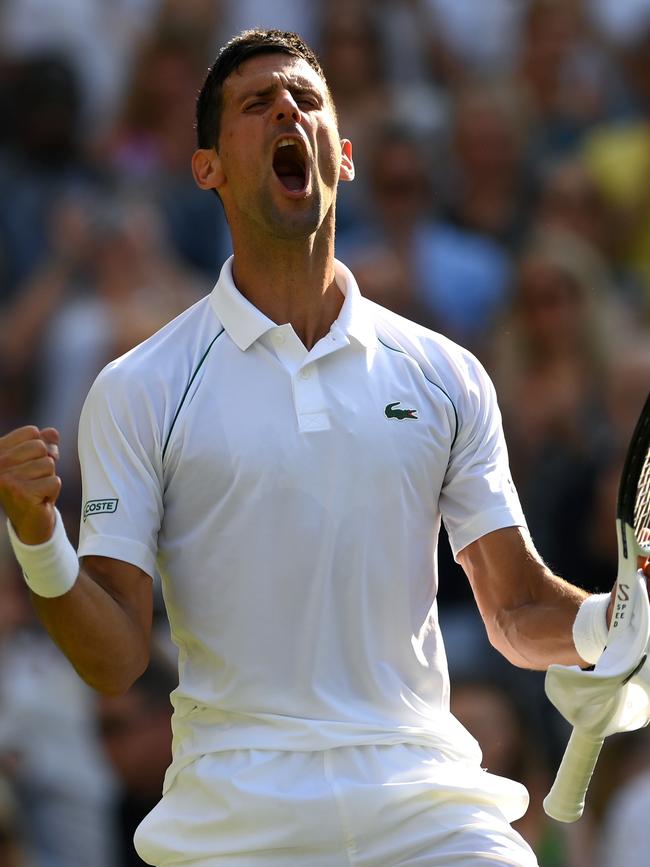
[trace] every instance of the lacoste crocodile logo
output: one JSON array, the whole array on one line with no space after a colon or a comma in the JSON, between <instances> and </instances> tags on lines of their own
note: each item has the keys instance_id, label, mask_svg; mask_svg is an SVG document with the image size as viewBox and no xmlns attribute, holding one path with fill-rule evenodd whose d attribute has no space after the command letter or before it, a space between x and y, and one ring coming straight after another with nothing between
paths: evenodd
<instances>
[{"instance_id":1,"label":"lacoste crocodile logo","mask_svg":"<svg viewBox=\"0 0 650 867\"><path fill-rule=\"evenodd\" d=\"M416 409L397 409L401 401L390 403L385 407L385 416L388 418L394 418L399 420L408 419L416 419L418 418Z\"/></svg>"}]
</instances>

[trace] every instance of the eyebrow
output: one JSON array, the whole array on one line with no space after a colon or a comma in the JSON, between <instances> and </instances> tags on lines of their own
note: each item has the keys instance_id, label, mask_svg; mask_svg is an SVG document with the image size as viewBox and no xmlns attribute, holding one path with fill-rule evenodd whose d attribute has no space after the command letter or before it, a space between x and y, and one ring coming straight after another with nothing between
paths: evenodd
<instances>
[{"instance_id":1,"label":"eyebrow","mask_svg":"<svg viewBox=\"0 0 650 867\"><path fill-rule=\"evenodd\" d=\"M307 93L316 95L323 100L324 96L320 89L312 82L307 79L298 78L290 81L285 85L291 94L305 94ZM272 94L282 86L279 82L273 81L269 86L244 91L239 98L239 102L242 103L248 99L254 97L266 97Z\"/></svg>"}]
</instances>

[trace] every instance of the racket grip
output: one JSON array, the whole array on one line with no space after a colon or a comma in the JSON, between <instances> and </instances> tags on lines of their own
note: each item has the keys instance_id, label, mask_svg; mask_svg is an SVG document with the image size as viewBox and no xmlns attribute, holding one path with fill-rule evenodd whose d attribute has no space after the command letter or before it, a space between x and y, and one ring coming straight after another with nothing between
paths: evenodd
<instances>
[{"instance_id":1,"label":"racket grip","mask_svg":"<svg viewBox=\"0 0 650 867\"><path fill-rule=\"evenodd\" d=\"M574 727L551 789L543 802L544 809L547 815L556 820L568 823L573 822L580 818L583 812L586 794L603 742L603 738L595 738Z\"/></svg>"}]
</instances>

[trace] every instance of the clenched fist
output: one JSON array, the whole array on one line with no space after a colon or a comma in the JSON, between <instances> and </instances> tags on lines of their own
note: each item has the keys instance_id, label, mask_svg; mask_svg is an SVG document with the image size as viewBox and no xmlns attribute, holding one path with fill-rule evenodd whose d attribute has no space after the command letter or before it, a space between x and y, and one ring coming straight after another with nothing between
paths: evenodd
<instances>
[{"instance_id":1,"label":"clenched fist","mask_svg":"<svg viewBox=\"0 0 650 867\"><path fill-rule=\"evenodd\" d=\"M20 540L27 544L37 544L47 541L53 532L55 521L54 505L61 489L61 480L56 474L56 460L58 456L59 433L53 428L40 429L35 426L26 426L16 429L0 439L0 502Z\"/></svg>"}]
</instances>

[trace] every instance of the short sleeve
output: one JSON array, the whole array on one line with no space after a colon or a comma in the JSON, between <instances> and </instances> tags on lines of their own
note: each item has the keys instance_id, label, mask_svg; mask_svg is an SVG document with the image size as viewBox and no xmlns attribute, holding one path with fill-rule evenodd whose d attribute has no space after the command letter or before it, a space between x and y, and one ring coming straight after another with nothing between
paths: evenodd
<instances>
[{"instance_id":1,"label":"short sleeve","mask_svg":"<svg viewBox=\"0 0 650 867\"><path fill-rule=\"evenodd\" d=\"M109 367L96 380L89 393L81 413L79 428L79 452L81 468L83 497L80 523L79 556L96 555L110 557L133 564L152 576L155 572L158 535L162 519L162 470L156 420L150 402L141 395L137 382L130 382Z\"/></svg>"},{"instance_id":2,"label":"short sleeve","mask_svg":"<svg viewBox=\"0 0 650 867\"><path fill-rule=\"evenodd\" d=\"M440 497L441 514L448 533L454 557L465 547L487 533L509 526L526 526L525 519L511 475L500 413L493 384L478 362L473 358L464 375L464 388L457 401L458 429Z\"/></svg>"}]
</instances>

